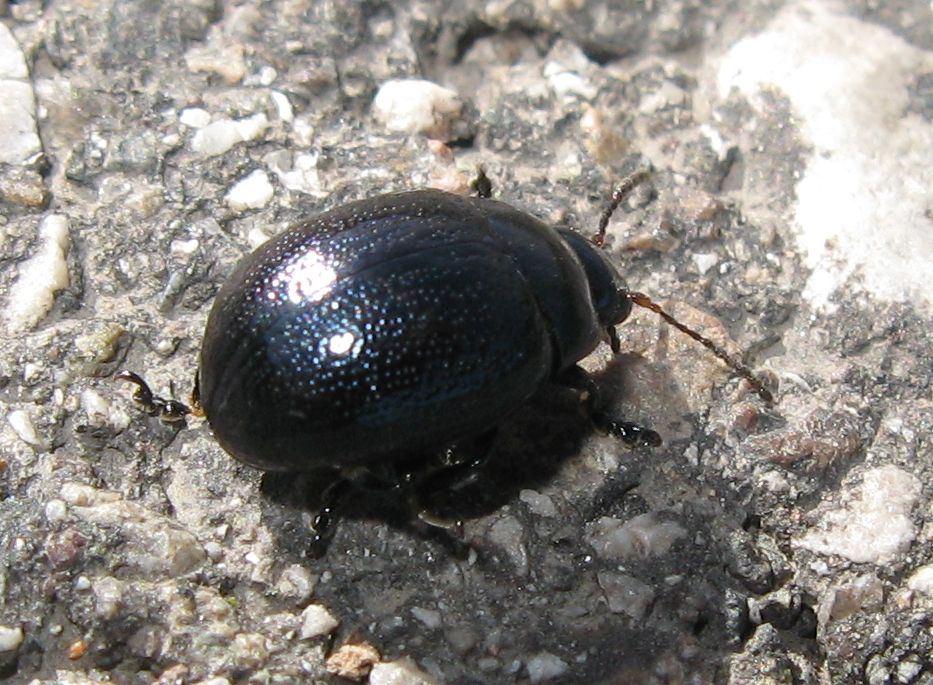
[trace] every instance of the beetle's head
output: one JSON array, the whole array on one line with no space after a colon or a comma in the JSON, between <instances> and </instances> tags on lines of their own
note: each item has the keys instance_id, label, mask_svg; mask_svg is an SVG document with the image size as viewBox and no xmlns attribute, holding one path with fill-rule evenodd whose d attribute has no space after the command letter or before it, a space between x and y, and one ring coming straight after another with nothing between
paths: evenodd
<instances>
[{"instance_id":1,"label":"beetle's head","mask_svg":"<svg viewBox=\"0 0 933 685\"><path fill-rule=\"evenodd\" d=\"M574 251L583 265L589 286L593 305L601 327L612 330L609 334L610 338L614 337L614 327L628 318L632 309L632 303L627 286L617 268L613 265L604 251L582 235L569 229L558 229L561 235Z\"/></svg>"}]
</instances>

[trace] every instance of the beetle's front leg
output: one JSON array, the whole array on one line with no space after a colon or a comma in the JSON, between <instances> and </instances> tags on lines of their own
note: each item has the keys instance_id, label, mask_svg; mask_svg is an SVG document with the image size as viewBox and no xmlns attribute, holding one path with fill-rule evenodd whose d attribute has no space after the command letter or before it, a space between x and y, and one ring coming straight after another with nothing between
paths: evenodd
<instances>
[{"instance_id":1,"label":"beetle's front leg","mask_svg":"<svg viewBox=\"0 0 933 685\"><path fill-rule=\"evenodd\" d=\"M574 365L560 373L556 380L558 384L578 390L585 393L584 410L598 429L620 439L628 445L634 447L658 447L663 443L659 434L655 431L635 423L613 419L605 413L597 384L583 368L578 365Z\"/></svg>"},{"instance_id":2,"label":"beetle's front leg","mask_svg":"<svg viewBox=\"0 0 933 685\"><path fill-rule=\"evenodd\" d=\"M178 400L163 398L153 393L144 379L134 372L124 370L115 375L115 379L131 383L136 386L133 395L134 400L148 415L158 417L164 424L178 424L184 422L186 416L192 413L191 408Z\"/></svg>"}]
</instances>

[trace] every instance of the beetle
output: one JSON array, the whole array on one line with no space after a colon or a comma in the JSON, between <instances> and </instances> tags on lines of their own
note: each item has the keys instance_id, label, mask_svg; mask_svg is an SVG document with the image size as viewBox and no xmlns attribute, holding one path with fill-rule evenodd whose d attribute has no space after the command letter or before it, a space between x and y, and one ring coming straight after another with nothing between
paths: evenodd
<instances>
[{"instance_id":1,"label":"beetle","mask_svg":"<svg viewBox=\"0 0 933 685\"><path fill-rule=\"evenodd\" d=\"M479 459L451 457L448 448L488 434L546 384L554 382L584 391L588 411L596 426L634 445L659 445L659 434L635 424L610 419L600 403L597 386L578 363L605 340L618 353L620 346L615 327L629 317L633 303L648 307L709 348L753 384L767 400L768 392L747 367L667 314L643 294L631 291L601 246L610 217L625 195L648 174L632 174L617 188L592 240L566 228L555 228L510 205L491 199L488 179L480 173L475 198L432 189L390 193L345 204L308 219L264 243L241 261L217 294L207 322L196 380L196 399L221 447L238 460L265 471L331 470L377 472L427 454L446 453L436 470L462 476ZM125 371L119 377L137 385L136 399L153 414L178 419L189 410L184 404L154 396L140 377ZM330 500L316 521L322 529L330 513Z\"/></svg>"}]
</instances>

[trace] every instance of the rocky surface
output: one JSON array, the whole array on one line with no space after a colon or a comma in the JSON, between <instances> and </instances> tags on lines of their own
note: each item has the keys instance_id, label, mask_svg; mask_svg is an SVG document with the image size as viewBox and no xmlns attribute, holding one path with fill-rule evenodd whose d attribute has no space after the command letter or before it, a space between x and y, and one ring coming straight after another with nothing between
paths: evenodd
<instances>
[{"instance_id":1,"label":"rocky surface","mask_svg":"<svg viewBox=\"0 0 933 685\"><path fill-rule=\"evenodd\" d=\"M368 677L371 683L933 683L933 402L930 395L933 282L933 13L928 2L555 1L352 3L307 0L7 1L0 3L0 290L6 318L0 351L0 679L18 683L328 683ZM143 373L159 392L187 393L211 299L240 256L304 215L377 192L427 186L466 192L477 163L486 166L497 196L547 220L592 231L613 182L649 164L655 172L612 219L607 246L634 287L666 302L679 317L746 358L779 385L776 403L767 407L702 349L642 311L622 328L623 355L600 348L587 362L618 413L658 429L662 448L630 450L590 429L570 391L550 390L504 423L486 470L468 488L430 501L439 515L465 519L464 546L418 531L403 505L387 497L355 498L323 558L308 557L308 528L320 479L264 476L228 458L197 419L185 429L167 427L139 412L113 374L124 367Z\"/></svg>"}]
</instances>

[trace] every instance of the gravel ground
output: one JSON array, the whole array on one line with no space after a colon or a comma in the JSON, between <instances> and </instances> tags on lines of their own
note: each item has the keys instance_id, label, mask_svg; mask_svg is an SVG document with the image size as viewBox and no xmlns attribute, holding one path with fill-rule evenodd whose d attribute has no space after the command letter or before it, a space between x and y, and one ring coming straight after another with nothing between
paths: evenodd
<instances>
[{"instance_id":1,"label":"gravel ground","mask_svg":"<svg viewBox=\"0 0 933 685\"><path fill-rule=\"evenodd\" d=\"M1 0L0 13L0 292L5 320L0 350L0 680L13 683L337 683L353 677L373 683L933 683L933 367L933 10L928 2L516 0L483 3L298 0ZM421 532L392 497L358 497L349 505L323 558L308 556L308 529L321 478L264 475L228 458L201 419L173 429L139 412L114 373L137 370L161 393L187 394L212 297L242 255L306 215L375 193L429 186L465 193L478 163L485 166L501 199L553 223L592 232L614 182L640 167L655 170L614 215L606 244L631 285L667 304L680 318L741 355L778 387L776 403L766 406L710 354L643 311L621 328L622 355L602 347L586 361L618 414L651 426L665 438L661 448L628 449L588 426L573 392L551 387L504 421L487 467L470 486L431 501L441 515L465 520L463 542Z\"/></svg>"}]
</instances>

